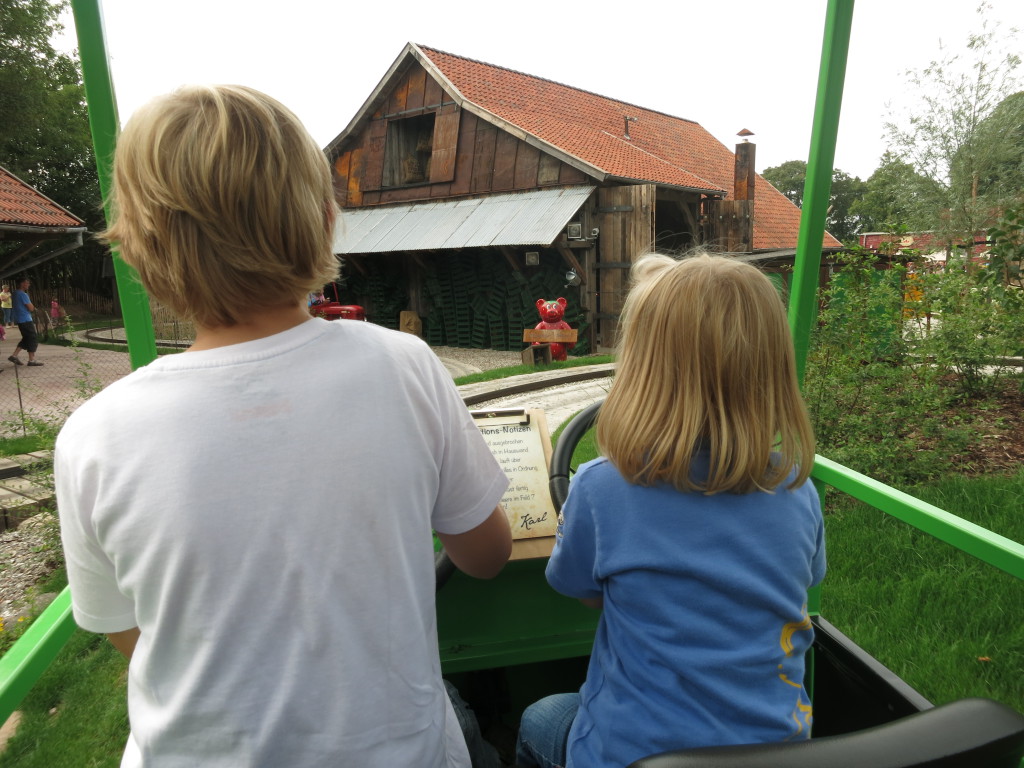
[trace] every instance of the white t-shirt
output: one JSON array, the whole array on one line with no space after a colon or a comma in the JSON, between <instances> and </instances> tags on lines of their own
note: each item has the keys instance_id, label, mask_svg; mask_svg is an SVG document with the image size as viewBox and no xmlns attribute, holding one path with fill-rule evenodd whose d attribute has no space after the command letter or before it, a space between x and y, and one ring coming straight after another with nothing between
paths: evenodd
<instances>
[{"instance_id":1,"label":"white t-shirt","mask_svg":"<svg viewBox=\"0 0 1024 768\"><path fill-rule=\"evenodd\" d=\"M133 737L122 764L164 766L469 766L466 749L441 680L436 633L431 529L456 535L480 525L496 506L508 483L438 360L419 339L361 322L313 320L264 340L164 357L105 389L71 415L57 441L55 460L57 491L75 619L86 630L109 633L139 627L142 633L129 668L128 701Z\"/></svg>"}]
</instances>

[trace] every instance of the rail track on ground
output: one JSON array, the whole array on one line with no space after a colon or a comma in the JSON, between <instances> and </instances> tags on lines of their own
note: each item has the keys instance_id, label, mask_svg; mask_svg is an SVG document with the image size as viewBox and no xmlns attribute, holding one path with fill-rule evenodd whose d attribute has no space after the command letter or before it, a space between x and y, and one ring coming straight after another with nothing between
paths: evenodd
<instances>
[{"instance_id":1,"label":"rail track on ground","mask_svg":"<svg viewBox=\"0 0 1024 768\"><path fill-rule=\"evenodd\" d=\"M485 410L491 408L526 408L539 409L545 412L549 429L553 432L563 422L584 407L605 397L608 391L615 368L615 364L602 364L519 375L496 380L459 386L459 390L465 404L473 410Z\"/></svg>"}]
</instances>

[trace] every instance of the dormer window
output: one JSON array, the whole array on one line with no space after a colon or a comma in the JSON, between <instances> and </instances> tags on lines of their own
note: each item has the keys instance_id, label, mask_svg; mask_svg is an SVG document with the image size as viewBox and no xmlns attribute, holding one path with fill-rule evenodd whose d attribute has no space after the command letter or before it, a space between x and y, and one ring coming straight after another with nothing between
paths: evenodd
<instances>
[{"instance_id":1,"label":"dormer window","mask_svg":"<svg viewBox=\"0 0 1024 768\"><path fill-rule=\"evenodd\" d=\"M417 116L388 121L385 146L383 176L382 182L385 187L407 186L428 183L431 179L431 161L433 150L435 123L435 113L429 113Z\"/></svg>"}]
</instances>

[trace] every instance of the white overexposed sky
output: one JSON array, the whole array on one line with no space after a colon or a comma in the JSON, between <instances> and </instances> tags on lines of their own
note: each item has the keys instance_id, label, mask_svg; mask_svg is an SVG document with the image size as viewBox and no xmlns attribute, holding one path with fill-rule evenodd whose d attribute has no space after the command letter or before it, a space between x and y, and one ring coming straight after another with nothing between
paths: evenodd
<instances>
[{"instance_id":1,"label":"white overexposed sky","mask_svg":"<svg viewBox=\"0 0 1024 768\"><path fill-rule=\"evenodd\" d=\"M293 109L322 146L341 132L409 41L552 80L695 121L732 149L736 132L746 127L755 133L758 171L792 159L807 160L826 4L825 0L597 0L583 3L560 0L519 0L513 3L460 0L361 2L234 0L104 0L103 11L121 122L140 104L185 82L241 83L266 91ZM891 106L912 99L903 72L922 68L945 51L964 51L968 33L982 29L976 0L856 0L835 166L864 180L873 172L885 147L882 127ZM1024 1L990 0L989 21L1024 30ZM63 48L76 48L70 14ZM1024 54L1024 33L1017 32L1016 50Z\"/></svg>"}]
</instances>

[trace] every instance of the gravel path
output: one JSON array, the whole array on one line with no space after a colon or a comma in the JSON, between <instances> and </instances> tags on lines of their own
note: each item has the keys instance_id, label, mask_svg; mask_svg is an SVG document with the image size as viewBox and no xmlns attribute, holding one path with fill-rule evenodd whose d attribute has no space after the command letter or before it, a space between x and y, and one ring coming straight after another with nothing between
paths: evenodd
<instances>
[{"instance_id":1,"label":"gravel path","mask_svg":"<svg viewBox=\"0 0 1024 768\"><path fill-rule=\"evenodd\" d=\"M20 616L43 609L43 605L30 606L27 597L31 587L53 570L52 556L41 548L44 542L44 528L52 518L52 514L44 512L26 520L17 529L0 534L0 617L6 625Z\"/></svg>"},{"instance_id":2,"label":"gravel path","mask_svg":"<svg viewBox=\"0 0 1024 768\"><path fill-rule=\"evenodd\" d=\"M487 370L518 365L523 361L519 352L484 349L474 349L442 346L432 348L435 353L444 364L454 378Z\"/></svg>"}]
</instances>

